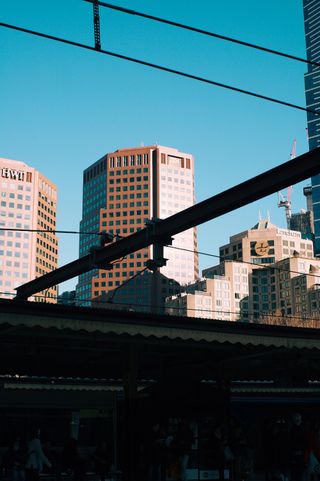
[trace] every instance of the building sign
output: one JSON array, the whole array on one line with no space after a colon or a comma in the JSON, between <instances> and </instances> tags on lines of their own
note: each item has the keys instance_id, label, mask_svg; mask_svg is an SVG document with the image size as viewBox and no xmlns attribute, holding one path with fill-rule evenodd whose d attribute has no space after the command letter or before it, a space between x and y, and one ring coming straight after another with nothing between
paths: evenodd
<instances>
[{"instance_id":1,"label":"building sign","mask_svg":"<svg viewBox=\"0 0 320 481\"><path fill-rule=\"evenodd\" d=\"M277 234L283 235L284 236L288 236L292 237L301 238L301 233L299 232L294 231L285 229L277 229Z\"/></svg>"},{"instance_id":2,"label":"building sign","mask_svg":"<svg viewBox=\"0 0 320 481\"><path fill-rule=\"evenodd\" d=\"M7 169L6 167L1 169L1 174L3 178L6 178L12 180L17 180L22 181L26 180L28 182L32 182L32 173L30 172L25 173L25 172L20 170L8 168Z\"/></svg>"}]
</instances>

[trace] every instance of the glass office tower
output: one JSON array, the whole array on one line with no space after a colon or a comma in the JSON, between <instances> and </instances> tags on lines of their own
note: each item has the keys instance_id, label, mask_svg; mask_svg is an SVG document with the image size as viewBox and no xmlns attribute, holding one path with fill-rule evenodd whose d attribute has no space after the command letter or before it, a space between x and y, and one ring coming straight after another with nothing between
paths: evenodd
<instances>
[{"instance_id":1,"label":"glass office tower","mask_svg":"<svg viewBox=\"0 0 320 481\"><path fill-rule=\"evenodd\" d=\"M319 0L303 0L307 57L308 60L320 63L320 4ZM308 71L305 75L305 82L306 104L307 108L320 111L320 68L312 65L308 65ZM312 178L312 198L314 217L315 245L315 255L320 256L320 173ZM320 116L308 112L307 116L308 126L309 150L320 147Z\"/></svg>"}]
</instances>

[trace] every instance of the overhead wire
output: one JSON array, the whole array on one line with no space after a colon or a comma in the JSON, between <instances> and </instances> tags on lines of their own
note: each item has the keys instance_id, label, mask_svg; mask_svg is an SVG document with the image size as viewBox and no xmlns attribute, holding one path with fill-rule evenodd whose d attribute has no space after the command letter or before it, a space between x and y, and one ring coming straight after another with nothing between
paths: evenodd
<instances>
[{"instance_id":1,"label":"overhead wire","mask_svg":"<svg viewBox=\"0 0 320 481\"><path fill-rule=\"evenodd\" d=\"M153 15L119 6L105 2L96 0L84 0L85 2L97 5L131 15L140 17L172 26L215 38L240 45L257 50L286 58L292 60L315 66L320 68L320 63L291 54L248 42L232 37L220 34L195 27Z\"/></svg>"},{"instance_id":2,"label":"overhead wire","mask_svg":"<svg viewBox=\"0 0 320 481\"><path fill-rule=\"evenodd\" d=\"M107 299L98 298L88 299L79 297L75 297L70 302L77 302L90 303L94 306L100 304L126 306L128 310L133 306L137 307L155 309L180 311L185 310L185 311L215 313L230 315L234 314L240 316L245 313L249 318L256 319L255 313L245 310L243 312L226 310L194 308L182 306L165 306L150 304L145 304L134 302L111 302ZM275 318L276 319L284 319L300 321L314 321L319 322L320 318L283 314L274 314L265 312L267 313L258 314L261 319ZM29 297L42 298L46 300L51 299L58 300L62 297L56 296L46 296L42 294L35 294ZM231 321L227 319L215 319L227 322L241 322L248 323L248 319L240 318L235 321ZM7 292L0 292L0 295L6 295L15 296L15 293ZM145 269L136 274L140 276ZM263 322L252 322L255 323L260 324ZM79 307L88 307L86 306L76 306ZM133 312L139 312L138 310Z\"/></svg>"},{"instance_id":3,"label":"overhead wire","mask_svg":"<svg viewBox=\"0 0 320 481\"><path fill-rule=\"evenodd\" d=\"M243 264L248 264L254 266L260 270L265 269L272 268L272 269L296 274L310 276L320 278L320 275L309 273L302 272L284 268L278 267L271 263L267 265L258 264L251 261L246 261L238 259L234 259L229 256L221 256L213 254L200 251L196 251L191 249L188 249L170 245L166 245L166 247L170 248L184 251L201 255L217 258L223 261L231 261ZM289 257L287 258L281 259L281 261L285 261L291 258ZM312 261L312 258L303 258L306 260Z\"/></svg>"},{"instance_id":4,"label":"overhead wire","mask_svg":"<svg viewBox=\"0 0 320 481\"><path fill-rule=\"evenodd\" d=\"M271 268L275 270L296 274L301 275L311 276L316 278L320 278L320 273L319 275L311 273L302 272L275 266L272 264L265 265L256 263L251 261L246 261L239 259L235 259L230 256L222 256L215 254L185 248L177 246L167 245L165 247L173 249L192 253L209 257L216 258L222 261L231 261L243 264L251 265L257 268L264 269ZM79 231L57 230L35 229L13 228L0 227L0 231L14 231L23 232L46 233L60 233L67 234L88 235L92 235L103 236L107 232L87 231ZM118 234L112 234L108 232L108 235L112 236L115 239L120 238L122 239L126 237ZM111 265L118 264L128 256L124 256L123 258L113 261ZM291 258L285 258L280 261L284 261ZM313 259L306 258L306 260L310 261Z\"/></svg>"},{"instance_id":5,"label":"overhead wire","mask_svg":"<svg viewBox=\"0 0 320 481\"><path fill-rule=\"evenodd\" d=\"M229 85L185 72L153 63L143 60L113 52L101 49L96 49L95 47L69 40L59 37L46 34L33 30L1 22L0 27L6 28L37 36L70 45L89 50L116 58L124 60L151 68L194 80L207 84L239 93L270 102L278 104L316 115L320 115L320 111L315 110L285 101L261 94Z\"/></svg>"}]
</instances>

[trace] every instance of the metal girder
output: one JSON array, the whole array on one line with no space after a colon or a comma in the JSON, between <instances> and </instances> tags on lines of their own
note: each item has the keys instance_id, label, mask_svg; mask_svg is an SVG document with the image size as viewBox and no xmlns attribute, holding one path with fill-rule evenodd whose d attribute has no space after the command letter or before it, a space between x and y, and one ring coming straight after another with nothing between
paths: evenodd
<instances>
[{"instance_id":1,"label":"metal girder","mask_svg":"<svg viewBox=\"0 0 320 481\"><path fill-rule=\"evenodd\" d=\"M167 218L149 226L127 237L106 246L95 252L95 262L108 264L131 253L155 243L164 241L179 233L239 208L296 183L304 180L320 172L320 148L317 148L237 185ZM38 292L84 273L94 268L91 255L86 255L51 272L18 287L16 299L25 299Z\"/></svg>"}]
</instances>

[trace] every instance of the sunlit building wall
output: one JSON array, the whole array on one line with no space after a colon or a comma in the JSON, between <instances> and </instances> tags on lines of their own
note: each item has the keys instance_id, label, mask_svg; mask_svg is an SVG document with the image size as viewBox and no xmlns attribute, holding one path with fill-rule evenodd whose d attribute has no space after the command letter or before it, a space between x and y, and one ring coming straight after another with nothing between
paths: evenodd
<instances>
[{"instance_id":1,"label":"sunlit building wall","mask_svg":"<svg viewBox=\"0 0 320 481\"><path fill-rule=\"evenodd\" d=\"M57 268L58 264L58 238L54 232L41 232L56 230L57 192L56 186L49 180L35 169L20 161L0 158L0 179L1 189L0 212L0 296L10 298L15 292L15 288L35 278L45 274ZM57 288L55 286L32 297L38 301L57 302Z\"/></svg>"}]
</instances>

